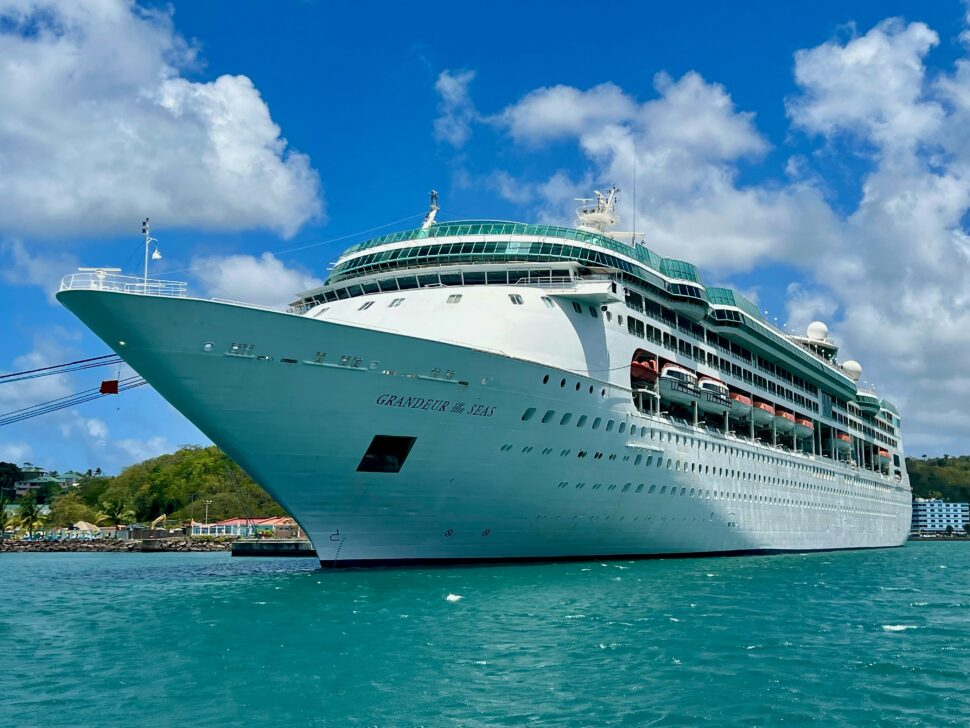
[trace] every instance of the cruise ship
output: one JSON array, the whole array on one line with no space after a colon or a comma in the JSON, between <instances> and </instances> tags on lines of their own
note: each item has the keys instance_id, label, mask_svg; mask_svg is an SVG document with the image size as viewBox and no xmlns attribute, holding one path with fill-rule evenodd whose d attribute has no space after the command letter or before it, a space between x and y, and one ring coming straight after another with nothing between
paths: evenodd
<instances>
[{"instance_id":1,"label":"cruise ship","mask_svg":"<svg viewBox=\"0 0 970 728\"><path fill-rule=\"evenodd\" d=\"M436 194L420 228L374 237L343 252L323 285L300 294L287 311L189 296L186 284L148 278L122 276L117 269L83 269L64 278L57 297L166 399L230 456L299 521L326 567L830 550L901 546L911 521L911 494L900 437L901 417L892 403L860 387L861 365L838 359L838 348L819 321L799 337L771 325L755 305L734 290L704 285L694 265L658 255L629 234L614 232L616 189L583 202L574 227L481 220L438 222Z\"/></svg>"}]
</instances>

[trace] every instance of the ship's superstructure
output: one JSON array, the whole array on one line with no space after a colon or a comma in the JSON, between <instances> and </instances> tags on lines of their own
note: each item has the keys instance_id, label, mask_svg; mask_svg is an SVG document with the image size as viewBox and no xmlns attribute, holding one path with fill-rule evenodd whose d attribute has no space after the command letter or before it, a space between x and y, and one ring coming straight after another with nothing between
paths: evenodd
<instances>
[{"instance_id":1,"label":"ship's superstructure","mask_svg":"<svg viewBox=\"0 0 970 728\"><path fill-rule=\"evenodd\" d=\"M818 321L801 338L778 330L737 291L704 286L694 266L621 241L631 234L611 233L616 190L581 206L576 228L491 221L436 222L437 198L421 228L370 239L343 252L323 286L301 294L288 313L187 297L180 285L89 270L66 278L58 297L174 405L238 462L299 520L325 565L859 548L902 545L910 528L911 498L900 439L900 417L892 403L858 387L861 366L837 361L838 348Z\"/></svg>"}]
</instances>

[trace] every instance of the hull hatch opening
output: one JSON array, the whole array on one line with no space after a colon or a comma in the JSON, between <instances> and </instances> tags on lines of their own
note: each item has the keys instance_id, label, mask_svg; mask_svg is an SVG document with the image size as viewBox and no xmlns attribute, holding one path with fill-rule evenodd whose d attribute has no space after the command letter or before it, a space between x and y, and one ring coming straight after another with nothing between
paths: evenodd
<instances>
[{"instance_id":1,"label":"hull hatch opening","mask_svg":"<svg viewBox=\"0 0 970 728\"><path fill-rule=\"evenodd\" d=\"M372 472L399 473L416 440L416 437L375 435L357 468L357 472Z\"/></svg>"}]
</instances>

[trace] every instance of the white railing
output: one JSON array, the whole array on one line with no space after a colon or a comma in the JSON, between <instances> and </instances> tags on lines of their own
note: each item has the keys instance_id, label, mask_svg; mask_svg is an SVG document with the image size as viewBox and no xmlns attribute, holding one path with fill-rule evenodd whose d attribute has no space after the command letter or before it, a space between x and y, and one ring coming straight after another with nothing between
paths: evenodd
<instances>
[{"instance_id":1,"label":"white railing","mask_svg":"<svg viewBox=\"0 0 970 728\"><path fill-rule=\"evenodd\" d=\"M187 293L187 283L176 281L168 281L121 275L101 270L79 272L67 275L61 281L60 290L94 290L169 297L185 297Z\"/></svg>"}]
</instances>

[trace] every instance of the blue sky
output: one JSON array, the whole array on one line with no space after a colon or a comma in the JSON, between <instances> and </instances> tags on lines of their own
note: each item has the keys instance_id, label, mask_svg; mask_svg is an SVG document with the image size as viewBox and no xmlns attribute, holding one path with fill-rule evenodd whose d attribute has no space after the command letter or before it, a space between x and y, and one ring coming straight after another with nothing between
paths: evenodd
<instances>
[{"instance_id":1,"label":"blue sky","mask_svg":"<svg viewBox=\"0 0 970 728\"><path fill-rule=\"evenodd\" d=\"M198 294L275 304L325 276L327 262L375 227L382 232L416 225L432 187L442 194L442 218L478 217L571 223L572 199L616 182L621 188L621 228L636 222L650 248L699 263L707 281L739 287L780 323L799 328L820 317L881 392L901 405L909 454L967 452L970 336L967 222L970 216L970 38L966 5L960 2L666 3L563 4L493 3L481 11L449 6L307 2L130 3L119 0L0 0L0 311L0 371L17 371L108 351L50 297L60 277L78 265L118 265L135 272L140 264L139 220L151 215L163 256L154 274L188 281ZM0 458L58 467L109 470L205 438L147 387L67 411L0 428ZM0 412L96 385L99 371L0 387ZM637 159L637 200L632 196L633 158Z\"/></svg>"}]
</instances>

